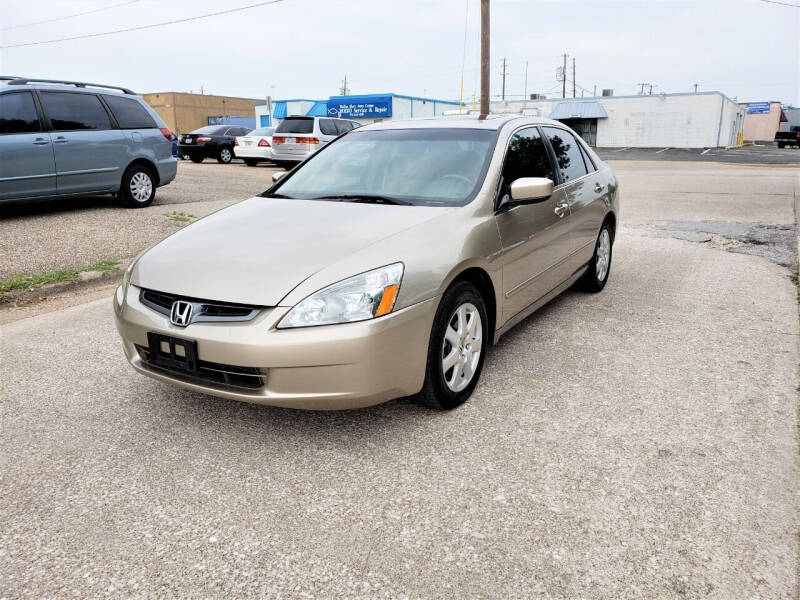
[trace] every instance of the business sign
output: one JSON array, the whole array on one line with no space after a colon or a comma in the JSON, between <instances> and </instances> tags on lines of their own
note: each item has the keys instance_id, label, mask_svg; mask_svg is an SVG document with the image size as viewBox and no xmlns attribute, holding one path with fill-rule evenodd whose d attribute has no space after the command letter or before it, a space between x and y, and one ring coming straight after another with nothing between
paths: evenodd
<instances>
[{"instance_id":1,"label":"business sign","mask_svg":"<svg viewBox=\"0 0 800 600\"><path fill-rule=\"evenodd\" d=\"M350 118L358 119L363 118L388 118L392 116L392 96L371 96L367 98L349 97L344 97L330 98L327 103L327 107L328 115L333 117Z\"/></svg>"},{"instance_id":2,"label":"business sign","mask_svg":"<svg viewBox=\"0 0 800 600\"><path fill-rule=\"evenodd\" d=\"M770 112L771 102L758 102L756 103L747 103L746 106L748 114L765 114Z\"/></svg>"}]
</instances>

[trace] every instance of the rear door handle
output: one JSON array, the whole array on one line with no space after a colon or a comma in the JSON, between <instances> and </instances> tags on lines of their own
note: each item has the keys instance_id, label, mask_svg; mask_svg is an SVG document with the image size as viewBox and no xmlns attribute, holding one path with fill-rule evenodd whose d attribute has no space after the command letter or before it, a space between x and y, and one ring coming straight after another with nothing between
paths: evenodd
<instances>
[{"instance_id":1,"label":"rear door handle","mask_svg":"<svg viewBox=\"0 0 800 600\"><path fill-rule=\"evenodd\" d=\"M604 188L603 187L599 182L595 184L594 189L595 192L598 193L602 192Z\"/></svg>"},{"instance_id":2,"label":"rear door handle","mask_svg":"<svg viewBox=\"0 0 800 600\"><path fill-rule=\"evenodd\" d=\"M60 136L56 138L53 143L67 143L68 141L65 137L61 136Z\"/></svg>"},{"instance_id":3,"label":"rear door handle","mask_svg":"<svg viewBox=\"0 0 800 600\"><path fill-rule=\"evenodd\" d=\"M554 209L555 214L560 217L563 217L569 208L569 205L565 203L560 203L562 204L557 205Z\"/></svg>"},{"instance_id":4,"label":"rear door handle","mask_svg":"<svg viewBox=\"0 0 800 600\"><path fill-rule=\"evenodd\" d=\"M33 142L34 145L46 145L50 142L49 141L43 138L36 138Z\"/></svg>"}]
</instances>

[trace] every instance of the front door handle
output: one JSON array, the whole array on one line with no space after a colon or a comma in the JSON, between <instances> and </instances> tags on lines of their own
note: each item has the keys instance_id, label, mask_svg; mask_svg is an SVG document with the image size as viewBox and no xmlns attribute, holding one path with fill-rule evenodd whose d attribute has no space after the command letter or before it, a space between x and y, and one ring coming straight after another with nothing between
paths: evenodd
<instances>
[{"instance_id":1,"label":"front door handle","mask_svg":"<svg viewBox=\"0 0 800 600\"><path fill-rule=\"evenodd\" d=\"M62 136L60 136L56 138L53 143L67 143L68 140L64 137Z\"/></svg>"},{"instance_id":2,"label":"front door handle","mask_svg":"<svg viewBox=\"0 0 800 600\"><path fill-rule=\"evenodd\" d=\"M563 217L566 213L570 206L566 203L562 203L557 205L554 209L555 214L560 217Z\"/></svg>"},{"instance_id":3,"label":"front door handle","mask_svg":"<svg viewBox=\"0 0 800 600\"><path fill-rule=\"evenodd\" d=\"M601 193L603 191L603 187L599 182L597 183L596 183L594 187L594 191L597 193Z\"/></svg>"},{"instance_id":4,"label":"front door handle","mask_svg":"<svg viewBox=\"0 0 800 600\"><path fill-rule=\"evenodd\" d=\"M49 141L43 138L36 138L33 142L34 145L46 145L50 142Z\"/></svg>"}]
</instances>

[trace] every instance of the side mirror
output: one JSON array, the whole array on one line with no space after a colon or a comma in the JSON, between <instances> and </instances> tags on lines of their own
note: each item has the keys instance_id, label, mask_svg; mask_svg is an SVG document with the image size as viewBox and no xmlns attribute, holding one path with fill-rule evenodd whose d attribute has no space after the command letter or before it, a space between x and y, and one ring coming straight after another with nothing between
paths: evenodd
<instances>
[{"instance_id":1,"label":"side mirror","mask_svg":"<svg viewBox=\"0 0 800 600\"><path fill-rule=\"evenodd\" d=\"M511 200L519 203L540 201L549 198L553 192L553 182L550 178L536 177L526 177L517 179L511 183L510 190Z\"/></svg>"},{"instance_id":2,"label":"side mirror","mask_svg":"<svg viewBox=\"0 0 800 600\"><path fill-rule=\"evenodd\" d=\"M279 172L273 173L272 177L272 181L273 183L277 183L280 179L286 175L286 171L281 171Z\"/></svg>"}]
</instances>

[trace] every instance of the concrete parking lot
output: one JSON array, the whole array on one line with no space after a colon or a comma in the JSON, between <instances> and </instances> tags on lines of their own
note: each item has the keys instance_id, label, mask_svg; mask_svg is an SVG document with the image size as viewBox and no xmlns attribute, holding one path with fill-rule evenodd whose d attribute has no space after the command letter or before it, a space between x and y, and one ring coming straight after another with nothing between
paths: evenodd
<instances>
[{"instance_id":1,"label":"concrete parking lot","mask_svg":"<svg viewBox=\"0 0 800 600\"><path fill-rule=\"evenodd\" d=\"M12 315L0 329L1 463L0 506L0 598L72 596L442 598L796 598L798 593L798 324L795 211L797 168L781 166L633 160L613 162L622 186L623 207L609 284L598 296L569 292L529 318L490 349L481 382L468 405L449 413L433 413L405 399L357 412L311 413L234 403L172 388L137 375L126 364L112 320L111 287L71 302L57 299ZM164 215L174 211L201 216L268 187L271 168L182 163L176 183L160 191L158 204L140 211L123 210L101 199L5 209L0 219L0 271L53 268L53 254L84 264L100 258L125 258L182 225Z\"/></svg>"}]
</instances>

